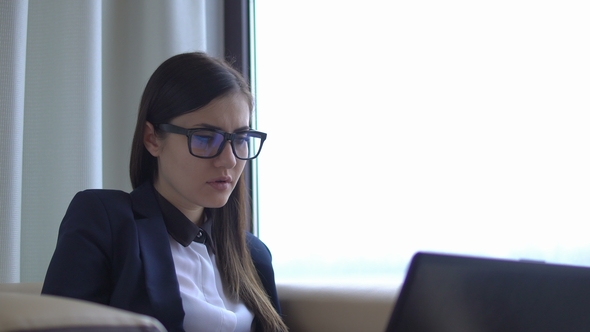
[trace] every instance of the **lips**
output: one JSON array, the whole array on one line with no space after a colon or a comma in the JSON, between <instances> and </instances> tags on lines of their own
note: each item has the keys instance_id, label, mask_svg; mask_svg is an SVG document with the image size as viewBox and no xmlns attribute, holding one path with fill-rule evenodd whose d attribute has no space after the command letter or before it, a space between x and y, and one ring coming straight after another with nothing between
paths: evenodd
<instances>
[{"instance_id":1,"label":"lips","mask_svg":"<svg viewBox=\"0 0 590 332\"><path fill-rule=\"evenodd\" d=\"M230 188L231 188L232 178L227 176L217 178L207 181L207 184L217 190L226 190Z\"/></svg>"},{"instance_id":2,"label":"lips","mask_svg":"<svg viewBox=\"0 0 590 332\"><path fill-rule=\"evenodd\" d=\"M207 181L207 183L231 183L232 181L231 177L227 176L223 176L212 180Z\"/></svg>"}]
</instances>

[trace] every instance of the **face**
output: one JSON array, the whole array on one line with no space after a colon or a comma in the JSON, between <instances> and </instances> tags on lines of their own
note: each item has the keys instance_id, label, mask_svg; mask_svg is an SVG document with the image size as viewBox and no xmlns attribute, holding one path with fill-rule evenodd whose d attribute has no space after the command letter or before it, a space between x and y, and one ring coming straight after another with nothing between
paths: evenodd
<instances>
[{"instance_id":1,"label":"face","mask_svg":"<svg viewBox=\"0 0 590 332\"><path fill-rule=\"evenodd\" d=\"M204 208L218 208L225 205L239 178L245 166L246 161L238 159L233 155L229 142L227 142L221 154L213 159L203 159L192 156L188 150L187 137L179 134L170 133L156 137L152 125L147 123L144 138L144 143L149 152L158 159L158 173L154 181L154 186L156 190L194 222L198 222ZM250 109L246 97L236 93L216 99L204 107L196 111L179 116L168 122L174 125L188 129L195 128L214 128L230 133L241 130L249 129Z\"/></svg>"}]
</instances>

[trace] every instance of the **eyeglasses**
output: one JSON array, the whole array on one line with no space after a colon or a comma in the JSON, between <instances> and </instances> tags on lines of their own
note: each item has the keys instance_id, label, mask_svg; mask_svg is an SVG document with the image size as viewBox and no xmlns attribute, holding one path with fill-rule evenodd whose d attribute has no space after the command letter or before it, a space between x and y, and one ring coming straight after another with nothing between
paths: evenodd
<instances>
[{"instance_id":1,"label":"eyeglasses","mask_svg":"<svg viewBox=\"0 0 590 332\"><path fill-rule=\"evenodd\" d=\"M188 129L169 124L161 124L157 127L165 132L179 134L187 136L189 152L195 157L208 159L219 156L222 152L227 141L230 141L232 151L235 157L242 160L250 160L256 158L260 152L267 135L266 133L250 130L241 131L233 133L227 133L220 130L205 128L200 128Z\"/></svg>"}]
</instances>

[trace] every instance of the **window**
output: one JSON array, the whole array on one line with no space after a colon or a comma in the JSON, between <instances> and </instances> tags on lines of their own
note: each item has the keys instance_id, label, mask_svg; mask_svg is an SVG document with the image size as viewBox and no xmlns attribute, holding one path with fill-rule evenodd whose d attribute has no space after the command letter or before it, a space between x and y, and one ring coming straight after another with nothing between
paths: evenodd
<instances>
[{"instance_id":1,"label":"window","mask_svg":"<svg viewBox=\"0 0 590 332\"><path fill-rule=\"evenodd\" d=\"M413 253L420 250L508 258L524 258L590 266L590 145L590 20L590 6L584 1L395 1L303 1L292 2L257 0L255 10L255 45L258 128L270 134L258 162L259 237L271 248L278 280L400 280Z\"/></svg>"}]
</instances>

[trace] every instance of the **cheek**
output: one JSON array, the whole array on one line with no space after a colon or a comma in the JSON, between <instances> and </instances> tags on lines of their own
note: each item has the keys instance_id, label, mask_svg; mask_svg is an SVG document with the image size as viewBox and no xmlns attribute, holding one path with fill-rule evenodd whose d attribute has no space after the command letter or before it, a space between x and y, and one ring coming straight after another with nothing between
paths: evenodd
<instances>
[{"instance_id":1,"label":"cheek","mask_svg":"<svg viewBox=\"0 0 590 332\"><path fill-rule=\"evenodd\" d=\"M246 161L242 160L238 160L234 169L235 169L239 176L240 175L241 175L245 167L246 163Z\"/></svg>"},{"instance_id":2,"label":"cheek","mask_svg":"<svg viewBox=\"0 0 590 332\"><path fill-rule=\"evenodd\" d=\"M194 165L200 161L188 153L186 146L180 146L180 144L176 146L169 146L160 157L159 162L162 167L159 172L166 172L168 177L180 178L185 177L192 177L194 173L200 173L195 171L195 167L199 165Z\"/></svg>"}]
</instances>

